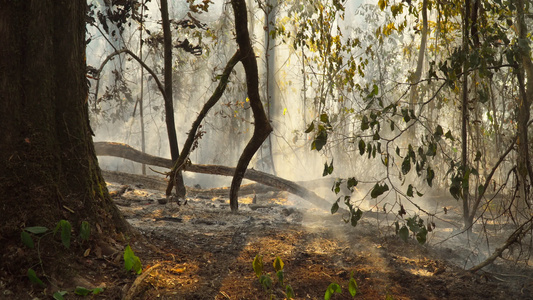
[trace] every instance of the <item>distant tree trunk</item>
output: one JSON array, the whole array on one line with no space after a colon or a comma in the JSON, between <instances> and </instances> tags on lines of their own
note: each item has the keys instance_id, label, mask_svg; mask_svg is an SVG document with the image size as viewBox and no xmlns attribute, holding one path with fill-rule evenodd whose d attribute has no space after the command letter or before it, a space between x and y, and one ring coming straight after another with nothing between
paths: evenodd
<instances>
[{"instance_id":1,"label":"distant tree trunk","mask_svg":"<svg viewBox=\"0 0 533 300\"><path fill-rule=\"evenodd\" d=\"M519 49L518 67L516 72L518 77L520 96L518 99L517 111L518 153L517 165L520 187L520 198L517 204L517 212L522 213L530 205L528 197L533 173L529 156L528 137L528 124L530 117L531 98L533 93L533 83L532 79L533 71L533 66L528 49ZM524 41L527 40L527 26L525 22L524 4L524 0L519 0L517 4L517 14L518 34L519 39ZM526 74L528 79L526 84Z\"/></svg>"},{"instance_id":2,"label":"distant tree trunk","mask_svg":"<svg viewBox=\"0 0 533 300\"><path fill-rule=\"evenodd\" d=\"M167 0L161 0L161 12L164 40L164 72L165 102L165 113L167 130L171 153L171 158L175 163L179 157L179 151L175 123L174 118L172 76L172 39L170 27L170 22L168 12L168 4ZM186 194L186 190L184 184L181 172L178 172L174 178L174 184L178 198L184 198Z\"/></svg>"},{"instance_id":3,"label":"distant tree trunk","mask_svg":"<svg viewBox=\"0 0 533 300\"><path fill-rule=\"evenodd\" d=\"M462 117L461 130L462 128L461 136L462 148L461 165L463 170L463 174L466 174L468 166L468 142L467 138L468 120L468 70L469 66L467 58L463 64L462 106ZM466 0L464 3L463 28L463 52L468 54L469 48L470 4L470 0ZM471 231L472 221L470 218L469 207L469 189L468 184L463 184L462 192L463 208L463 218L465 227L469 232Z\"/></svg>"},{"instance_id":4,"label":"distant tree trunk","mask_svg":"<svg viewBox=\"0 0 533 300\"><path fill-rule=\"evenodd\" d=\"M421 39L419 52L418 54L417 65L415 73L411 75L411 84L412 84L410 92L410 110L415 110L418 102L418 83L420 80L424 63L424 58L426 50L428 27L427 12L428 0L423 0L422 9L422 20ZM416 134L416 122L409 130L409 137L412 143L417 143Z\"/></svg>"},{"instance_id":5,"label":"distant tree trunk","mask_svg":"<svg viewBox=\"0 0 533 300\"><path fill-rule=\"evenodd\" d=\"M2 217L0 232L3 241L0 246L0 253L4 253L5 239L20 237L20 229L26 226L42 226L53 227L60 219L68 219L76 230L82 221L87 221L93 226L97 225L107 235L128 230L128 227L110 198L98 165L92 141L88 115L88 93L85 58L85 22L86 0L28 1L0 0L0 81L0 186L0 213Z\"/></svg>"},{"instance_id":6,"label":"distant tree trunk","mask_svg":"<svg viewBox=\"0 0 533 300\"><path fill-rule=\"evenodd\" d=\"M270 33L275 28L277 5L277 0L270 0L266 2L266 7L264 7L265 19L264 23L265 33L264 41L265 45L266 84L266 112L270 121L272 121L272 112L277 110L276 95L275 64L275 40ZM276 175L276 171L274 162L272 144L272 135L268 135L266 146L262 147L266 150L266 157L262 157L267 167L269 167L272 174Z\"/></svg>"}]
</instances>

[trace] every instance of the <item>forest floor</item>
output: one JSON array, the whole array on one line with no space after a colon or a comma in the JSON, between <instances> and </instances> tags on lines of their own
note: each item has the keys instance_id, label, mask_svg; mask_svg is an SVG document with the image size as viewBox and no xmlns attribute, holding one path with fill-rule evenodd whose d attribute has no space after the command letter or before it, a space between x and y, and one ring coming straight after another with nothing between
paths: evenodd
<instances>
[{"instance_id":1,"label":"forest floor","mask_svg":"<svg viewBox=\"0 0 533 300\"><path fill-rule=\"evenodd\" d=\"M340 285L342 292L334 295L331 299L352 299L348 287L352 273L357 285L356 299L533 299L533 268L510 262L499 262L476 274L463 270L467 251L459 246L461 241L455 243L451 249L446 243L438 244L435 237L424 246L411 239L406 243L395 235L392 226L393 217L378 213L366 213L355 228L344 223L341 214L334 215L314 208L301 199L282 193L257 194L255 204L251 195L240 198L240 210L236 213L231 212L226 198L193 193L185 205L172 203L159 204L162 192L136 187L134 183L129 185L109 184L110 191L124 191L114 199L125 217L144 237L131 240L130 246L143 263L143 275L136 275L123 269L123 253L118 244L110 249L95 247L74 266L78 278L68 283L92 288L101 287L105 290L94 299L189 299L272 299L284 299L286 290L278 281L273 266L274 258L279 257L284 263L284 285L291 285L297 299L322 299L331 282ZM264 274L270 274L273 284L270 290L263 289L251 265L257 254L262 255ZM25 299L16 288L4 285L0 275L0 299ZM27 293L31 299L49 299L37 288ZM71 291L64 299L77 299ZM445 231L440 222L436 228ZM49 296L53 291L45 291Z\"/></svg>"}]
</instances>

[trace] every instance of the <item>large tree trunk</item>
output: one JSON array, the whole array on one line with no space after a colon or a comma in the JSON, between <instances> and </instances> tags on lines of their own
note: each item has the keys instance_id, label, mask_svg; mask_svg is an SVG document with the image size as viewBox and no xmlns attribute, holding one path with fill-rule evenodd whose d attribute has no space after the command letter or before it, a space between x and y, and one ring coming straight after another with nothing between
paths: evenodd
<instances>
[{"instance_id":1,"label":"large tree trunk","mask_svg":"<svg viewBox=\"0 0 533 300\"><path fill-rule=\"evenodd\" d=\"M60 219L68 219L76 230L82 221L87 221L93 226L97 225L107 235L129 228L110 198L99 168L94 150L88 118L85 54L85 22L86 4L85 0L29 1L0 0L0 81L0 192L1 197L0 213L1 217L0 238L19 238L21 229L27 226L42 226L53 227ZM4 253L5 242L1 242L0 253Z\"/></svg>"}]
</instances>

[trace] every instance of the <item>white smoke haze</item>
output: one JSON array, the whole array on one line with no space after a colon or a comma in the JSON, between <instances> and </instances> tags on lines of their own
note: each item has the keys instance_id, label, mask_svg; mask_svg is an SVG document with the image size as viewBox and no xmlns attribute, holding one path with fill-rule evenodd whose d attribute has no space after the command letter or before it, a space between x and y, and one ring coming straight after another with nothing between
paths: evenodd
<instances>
[{"instance_id":1,"label":"white smoke haze","mask_svg":"<svg viewBox=\"0 0 533 300\"><path fill-rule=\"evenodd\" d=\"M372 159L358 153L357 142L345 142L360 134L361 115L354 113L341 114L344 108L359 112L365 109L358 92L352 92L341 105L328 98L329 110L318 111L316 103L320 95L305 82L301 71L311 72L302 66L302 56L292 46L277 42L275 49L276 92L271 107L264 106L269 110L274 131L271 135L272 155L276 175L295 182L318 180L327 182L312 190L332 204L338 197L351 196L351 203L365 212L373 212L365 220L390 231L394 229L394 221L403 221L397 215L402 206L408 216L419 215L425 223L436 222L436 228L428 236L428 245L440 245L444 240L446 246L459 251L456 264L475 265L490 255L498 244L485 242L477 226L470 237L462 232L461 203L447 193L446 179L436 177L430 188L424 178L413 173L402 175L401 163L410 141L399 139L390 143L390 159L396 166L388 170L383 163L385 150ZM111 86L118 70L131 92L131 100L126 97L89 104L107 115L93 113L91 119L96 141L108 141L124 143L140 150L142 146L139 107L135 103L141 96L141 84L144 84L143 103L146 153L170 159L162 96L151 75L144 71L142 79L138 63L126 56L117 56L106 65L102 72L98 94L103 95L107 86ZM218 76L236 49L232 28L233 22L230 10L222 1L214 1L208 13L194 14L194 18L206 24L214 38L203 36L204 54L195 56L174 48L174 112L178 142L181 147L198 113L218 84ZM253 117L247 101L244 71L241 65L236 65L225 93L204 121L201 130L205 132L189 159L196 164L213 164L234 167L253 131ZM359 84L382 82L379 87L380 94L398 98L404 90L397 90L397 83L406 79L415 62L415 57L407 61L401 51L402 46L418 42L418 35L396 35L379 50L386 61L370 61L365 70L365 77L353 79ZM371 31L383 22L383 17L365 15L374 1L346 1L346 16L337 22L344 38L359 36L362 32ZM249 11L255 11L250 28L259 67L261 97L265 99L266 92L263 14L254 6ZM324 112L341 115L335 124L335 134L331 133L327 144L322 151L311 150L311 143L315 137L315 132L305 133L306 128ZM87 64L97 68L114 49L96 29L90 27L89 34L94 37L87 47ZM231 177L215 176L184 172L186 186L200 185L203 189L230 185ZM100 166L107 170L141 174L141 165L121 158L99 157ZM134 27L126 29L120 39L110 39L118 50L125 46L135 53L139 53L139 32ZM145 46L143 50L143 60L163 79L162 51ZM251 161L249 167L270 173L268 143L266 142ZM457 120L444 117L453 113L453 107L441 107L434 119L446 130L457 128ZM159 10L155 1L150 3L146 25L152 33L160 32ZM360 182L352 194L343 184L339 195L331 191L336 179L345 179L355 177ZM188 14L188 6L184 0L171 2L170 16L178 21ZM181 41L186 38L195 46L201 40L191 31L181 30L172 39ZM370 193L377 181L389 185L389 191L376 198L371 198ZM289 194L287 204L313 210L309 202ZM424 196L415 196L409 201L404 195L410 183ZM324 165L333 161L334 170L330 176L322 177ZM147 174L159 176L167 170L149 166ZM381 138L392 139L395 133L382 127ZM440 174L444 174L449 166L443 164L431 166ZM353 56L363 56L365 50L354 50ZM96 82L91 79L91 93L95 93ZM450 148L457 147L457 142L445 141ZM401 150L401 156L394 154L396 146ZM280 12L279 19L287 17L285 12ZM288 30L296 24L285 24ZM372 143L372 136L364 138Z\"/></svg>"}]
</instances>

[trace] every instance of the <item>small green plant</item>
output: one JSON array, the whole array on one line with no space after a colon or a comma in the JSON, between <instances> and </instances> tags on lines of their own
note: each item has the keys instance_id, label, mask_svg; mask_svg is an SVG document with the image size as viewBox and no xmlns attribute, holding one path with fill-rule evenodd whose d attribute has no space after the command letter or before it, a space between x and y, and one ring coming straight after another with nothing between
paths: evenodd
<instances>
[{"instance_id":1,"label":"small green plant","mask_svg":"<svg viewBox=\"0 0 533 300\"><path fill-rule=\"evenodd\" d=\"M40 241L46 236L50 235L55 236L59 231L60 233L61 242L65 248L70 249L72 238L71 240L72 225L66 220L60 220L53 230L43 226L25 227L21 232L21 242L27 247L31 249L36 249L39 262L36 264L41 267L42 274L46 277L41 256ZM88 241L90 237L90 224L84 220L80 225L79 237L81 242ZM27 272L27 276L31 282L43 288L47 286L39 277L34 269L30 267ZM84 296L92 293L95 295L100 293L104 290L101 288L87 289L83 287L77 287L74 292L75 294ZM68 291L57 291L51 296L56 300L63 300Z\"/></svg>"},{"instance_id":2,"label":"small green plant","mask_svg":"<svg viewBox=\"0 0 533 300\"><path fill-rule=\"evenodd\" d=\"M264 290L270 294L270 298L273 299L273 282L270 273L264 273L264 267L263 260L261 255L257 254L253 261L252 265L256 275L258 278L260 283ZM285 287L285 295L286 299L291 299L295 297L295 294L292 288L289 284L285 285L284 282L284 271L283 273L284 264L281 258L278 255L273 262L273 266L280 286Z\"/></svg>"},{"instance_id":3,"label":"small green plant","mask_svg":"<svg viewBox=\"0 0 533 300\"><path fill-rule=\"evenodd\" d=\"M340 285L336 283L331 283L326 290L324 297L325 300L330 300L332 296L336 293L342 293L342 290ZM351 296L355 298L356 295L358 290L358 286L353 276L353 271L352 271L348 286L348 290Z\"/></svg>"},{"instance_id":4,"label":"small green plant","mask_svg":"<svg viewBox=\"0 0 533 300\"><path fill-rule=\"evenodd\" d=\"M133 251L129 245L127 245L124 251L124 266L127 272L128 271L132 270L137 274L141 274L142 272L142 265L139 257L135 255Z\"/></svg>"}]
</instances>

